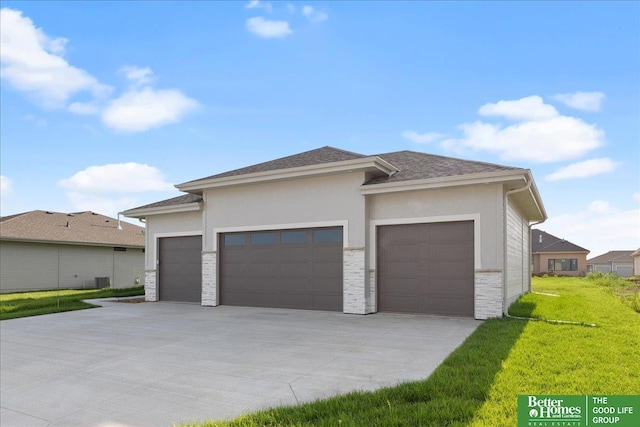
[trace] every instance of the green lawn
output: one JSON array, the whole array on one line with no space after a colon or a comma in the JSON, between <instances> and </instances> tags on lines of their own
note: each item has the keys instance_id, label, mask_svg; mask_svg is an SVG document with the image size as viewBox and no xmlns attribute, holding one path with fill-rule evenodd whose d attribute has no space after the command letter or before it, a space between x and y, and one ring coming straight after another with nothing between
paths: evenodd
<instances>
[{"instance_id":1,"label":"green lawn","mask_svg":"<svg viewBox=\"0 0 640 427\"><path fill-rule=\"evenodd\" d=\"M92 308L97 306L82 301L83 299L117 297L144 295L144 289L141 285L137 287L123 288L113 289L109 288L97 290L59 290L28 292L24 292L5 294L0 294L0 320L17 318Z\"/></svg>"},{"instance_id":2,"label":"green lawn","mask_svg":"<svg viewBox=\"0 0 640 427\"><path fill-rule=\"evenodd\" d=\"M425 380L382 389L374 392L358 392L298 406L277 408L246 415L230 421L183 425L188 426L364 426L442 426L509 427L516 426L517 394L640 394L640 315L632 310L624 301L596 281L580 278L533 278L534 291L560 295L556 297L533 294L526 295L513 305L510 312L515 316L594 323L596 327L510 319L494 319L485 322Z\"/></svg>"}]
</instances>

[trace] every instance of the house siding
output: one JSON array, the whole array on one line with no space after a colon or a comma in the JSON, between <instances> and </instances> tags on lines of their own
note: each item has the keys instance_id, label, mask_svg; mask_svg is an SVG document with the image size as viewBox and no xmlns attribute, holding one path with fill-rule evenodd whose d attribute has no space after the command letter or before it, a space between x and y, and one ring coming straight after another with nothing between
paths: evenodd
<instances>
[{"instance_id":1,"label":"house siding","mask_svg":"<svg viewBox=\"0 0 640 427\"><path fill-rule=\"evenodd\" d=\"M528 222L523 217L510 200L507 200L506 215L506 256L507 272L505 280L505 302L504 311L507 312L509 306L521 295L529 291L530 285L529 232Z\"/></svg>"},{"instance_id":2,"label":"house siding","mask_svg":"<svg viewBox=\"0 0 640 427\"><path fill-rule=\"evenodd\" d=\"M141 284L144 273L144 256L142 248L129 248L122 252L116 251L111 247L87 246L23 242L0 241L0 288L2 292L38 290L61 288L95 288L95 277L109 277L111 286L116 287L128 287Z\"/></svg>"}]
</instances>

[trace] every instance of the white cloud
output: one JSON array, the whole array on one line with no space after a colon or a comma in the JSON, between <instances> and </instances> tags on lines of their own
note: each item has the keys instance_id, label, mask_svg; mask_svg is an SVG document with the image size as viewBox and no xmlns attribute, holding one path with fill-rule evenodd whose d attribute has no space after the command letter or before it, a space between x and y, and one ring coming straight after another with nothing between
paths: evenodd
<instances>
[{"instance_id":1,"label":"white cloud","mask_svg":"<svg viewBox=\"0 0 640 427\"><path fill-rule=\"evenodd\" d=\"M174 89L166 90L155 90L149 87L143 89L126 92L118 98L112 101L103 112L101 118L105 125L116 130L130 132L137 132L144 131L179 121L183 116L197 108L199 104L196 100L189 98L179 91Z\"/></svg>"},{"instance_id":2,"label":"white cloud","mask_svg":"<svg viewBox=\"0 0 640 427\"><path fill-rule=\"evenodd\" d=\"M488 116L501 116L522 121L507 126L479 121L459 126L464 136L441 141L442 147L461 153L472 151L486 151L498 154L502 160L521 160L535 162L555 162L577 158L603 144L604 132L595 126L573 117L559 115L553 107L542 103L540 97L535 96L513 101L501 101L495 104L486 104L479 109L479 113Z\"/></svg>"},{"instance_id":3,"label":"white cloud","mask_svg":"<svg viewBox=\"0 0 640 427\"><path fill-rule=\"evenodd\" d=\"M625 210L619 209L604 201L598 200L590 203L584 211L573 210L568 213L552 217L538 227L542 229L570 241L591 251L589 258L605 253L610 250L633 250L640 247L640 208Z\"/></svg>"},{"instance_id":4,"label":"white cloud","mask_svg":"<svg viewBox=\"0 0 640 427\"><path fill-rule=\"evenodd\" d=\"M87 92L98 98L106 96L110 93L111 87L102 84L94 77L84 70L70 65L62 56L67 40L63 38L50 38L27 17L20 11L2 7L0 11L0 54L2 79L6 80L10 85L18 90L26 93L47 108L62 108L70 97L78 93Z\"/></svg>"},{"instance_id":5,"label":"white cloud","mask_svg":"<svg viewBox=\"0 0 640 427\"><path fill-rule=\"evenodd\" d=\"M609 158L597 158L575 163L561 168L546 177L546 180L553 181L575 178L583 178L606 173L613 171L618 165Z\"/></svg>"},{"instance_id":6,"label":"white cloud","mask_svg":"<svg viewBox=\"0 0 640 427\"><path fill-rule=\"evenodd\" d=\"M404 130L401 135L405 138L410 140L416 143L421 143L426 144L442 138L445 135L437 133L430 132L432 133L426 133L420 134L414 131Z\"/></svg>"},{"instance_id":7,"label":"white cloud","mask_svg":"<svg viewBox=\"0 0 640 427\"><path fill-rule=\"evenodd\" d=\"M142 68L135 66L125 66L120 69L120 72L123 73L128 80L131 81L133 87L137 87L146 85L150 84L153 80L153 72L149 67Z\"/></svg>"},{"instance_id":8,"label":"white cloud","mask_svg":"<svg viewBox=\"0 0 640 427\"><path fill-rule=\"evenodd\" d=\"M97 103L93 102L74 102L69 105L68 110L73 113L81 115L89 115L96 114L100 112L101 108Z\"/></svg>"},{"instance_id":9,"label":"white cloud","mask_svg":"<svg viewBox=\"0 0 640 427\"><path fill-rule=\"evenodd\" d=\"M640 204L640 193L634 193L633 195L633 199L635 202L639 202Z\"/></svg>"},{"instance_id":10,"label":"white cloud","mask_svg":"<svg viewBox=\"0 0 640 427\"><path fill-rule=\"evenodd\" d=\"M311 22L317 23L322 22L329 18L327 13L326 13L315 10L312 6L308 5L302 6L302 12L305 17Z\"/></svg>"},{"instance_id":11,"label":"white cloud","mask_svg":"<svg viewBox=\"0 0 640 427\"><path fill-rule=\"evenodd\" d=\"M259 0L251 0L245 5L245 9L263 9L270 13L272 12L272 7L271 3L267 2L262 2Z\"/></svg>"},{"instance_id":12,"label":"white cloud","mask_svg":"<svg viewBox=\"0 0 640 427\"><path fill-rule=\"evenodd\" d=\"M133 193L149 191L166 191L175 188L170 184L164 181L164 177L158 169L149 165L132 162L127 163L111 164L100 166L91 166L83 170L78 172L71 177L66 179L60 180L58 184L76 193L106 193L110 192L121 193Z\"/></svg>"},{"instance_id":13,"label":"white cloud","mask_svg":"<svg viewBox=\"0 0 640 427\"><path fill-rule=\"evenodd\" d=\"M9 195L11 193L13 184L12 180L5 176L1 175L0 176L0 195L1 197L5 197Z\"/></svg>"},{"instance_id":14,"label":"white cloud","mask_svg":"<svg viewBox=\"0 0 640 427\"><path fill-rule=\"evenodd\" d=\"M283 38L293 33L287 21L268 20L261 17L254 17L248 19L246 22L247 29L251 32L261 37L268 38Z\"/></svg>"},{"instance_id":15,"label":"white cloud","mask_svg":"<svg viewBox=\"0 0 640 427\"><path fill-rule=\"evenodd\" d=\"M488 103L479 108L478 113L483 116L502 116L508 119L517 120L535 120L550 119L559 115L557 110L553 106L544 103L543 99L539 96L530 96L521 99L508 101L502 100L496 103Z\"/></svg>"},{"instance_id":16,"label":"white cloud","mask_svg":"<svg viewBox=\"0 0 640 427\"><path fill-rule=\"evenodd\" d=\"M556 94L551 98L562 103L572 108L582 110L595 112L600 111L601 104L605 97L605 94L600 92L576 92L572 94L567 93L563 94Z\"/></svg>"}]
</instances>

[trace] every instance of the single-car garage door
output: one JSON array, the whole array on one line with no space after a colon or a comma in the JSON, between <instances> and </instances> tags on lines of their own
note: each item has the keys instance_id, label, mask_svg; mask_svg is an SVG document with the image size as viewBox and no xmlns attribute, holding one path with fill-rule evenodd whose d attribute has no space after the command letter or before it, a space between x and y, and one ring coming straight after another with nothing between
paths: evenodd
<instances>
[{"instance_id":1,"label":"single-car garage door","mask_svg":"<svg viewBox=\"0 0 640 427\"><path fill-rule=\"evenodd\" d=\"M397 312L461 316L474 316L474 228L473 221L436 223L380 226L377 231L378 310L382 312Z\"/></svg>"},{"instance_id":2,"label":"single-car garage door","mask_svg":"<svg viewBox=\"0 0 640 427\"><path fill-rule=\"evenodd\" d=\"M326 310L341 311L343 307L342 257L343 247L342 228L315 228L307 229L229 233L220 235L220 285L221 305L265 307Z\"/></svg>"},{"instance_id":3,"label":"single-car garage door","mask_svg":"<svg viewBox=\"0 0 640 427\"><path fill-rule=\"evenodd\" d=\"M159 301L201 302L201 264L202 236L186 236L184 237L169 237L159 239L159 263L158 267L159 273Z\"/></svg>"}]
</instances>

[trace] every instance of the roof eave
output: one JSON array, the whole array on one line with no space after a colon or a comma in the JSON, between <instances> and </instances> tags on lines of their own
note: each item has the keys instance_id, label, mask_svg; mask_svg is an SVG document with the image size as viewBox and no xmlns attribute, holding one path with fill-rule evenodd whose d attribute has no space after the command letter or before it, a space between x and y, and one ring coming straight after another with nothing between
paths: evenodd
<instances>
[{"instance_id":1,"label":"roof eave","mask_svg":"<svg viewBox=\"0 0 640 427\"><path fill-rule=\"evenodd\" d=\"M174 186L181 191L195 194L199 194L206 189L284 180L357 171L366 171L378 174L392 175L398 171L398 169L386 161L376 156L372 156L363 158L336 162L323 163L299 167L260 172L194 181L184 183Z\"/></svg>"},{"instance_id":2,"label":"roof eave","mask_svg":"<svg viewBox=\"0 0 640 427\"><path fill-rule=\"evenodd\" d=\"M170 206L163 206L148 208L137 208L121 212L124 216L132 218L145 218L152 215L168 214L186 212L198 211L202 209L202 202L193 202L189 203Z\"/></svg>"},{"instance_id":3,"label":"roof eave","mask_svg":"<svg viewBox=\"0 0 640 427\"><path fill-rule=\"evenodd\" d=\"M70 245L87 246L112 247L122 247L140 249L145 248L145 244L143 243L139 245L130 243L112 242L99 242L77 241L53 240L15 237L7 236L1 236L0 241L6 241L26 243L58 244Z\"/></svg>"}]
</instances>

